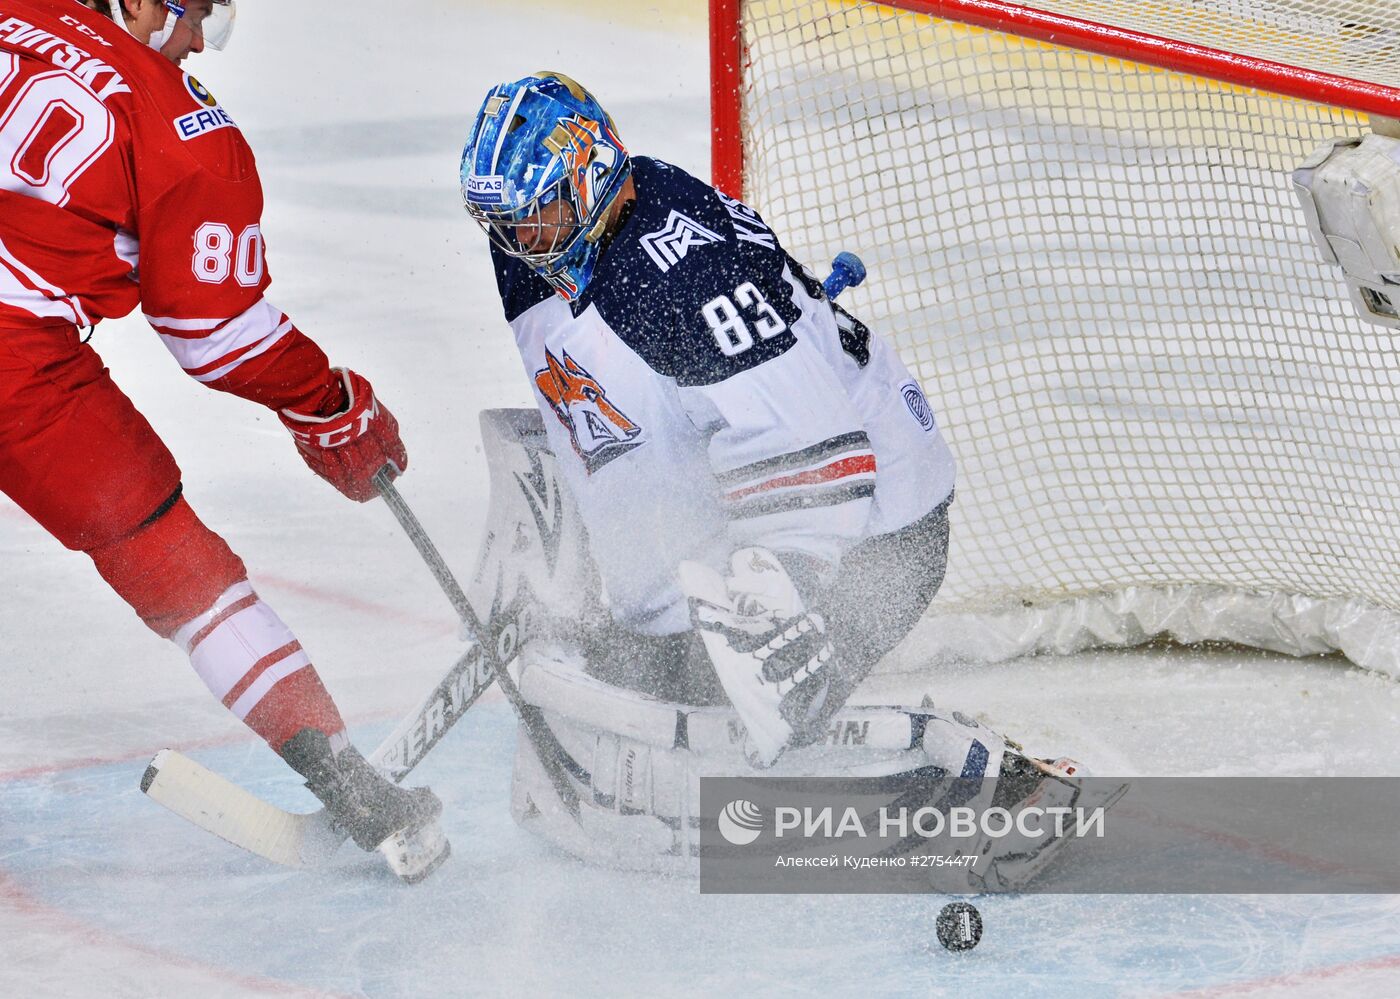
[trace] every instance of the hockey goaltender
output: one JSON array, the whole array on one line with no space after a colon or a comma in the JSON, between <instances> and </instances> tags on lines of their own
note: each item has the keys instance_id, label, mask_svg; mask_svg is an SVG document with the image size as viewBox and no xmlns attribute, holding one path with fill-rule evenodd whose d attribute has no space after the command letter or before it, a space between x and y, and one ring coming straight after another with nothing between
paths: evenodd
<instances>
[{"instance_id":1,"label":"hockey goaltender","mask_svg":"<svg viewBox=\"0 0 1400 999\"><path fill-rule=\"evenodd\" d=\"M927 803L1008 807L1079 796L1083 775L1076 763L1039 761L960 712L845 706L874 665L908 634L943 582L955 464L924 393L892 348L841 307L752 208L660 159L629 155L610 116L588 90L562 74L542 72L490 88L471 129L460 168L465 208L488 236L499 294L539 410L485 413L483 424L492 470L492 515L472 594L477 607L531 604L531 627L513 669L532 719L517 755L512 803L518 820L580 856L642 869L689 870L698 851L698 777L746 772L875 780L934 766L947 778L929 788ZM1020 887L1043 868L1065 839L1009 837L970 845L986 862L965 868L969 889ZM852 730L866 736L862 745L845 745Z\"/></svg>"}]
</instances>

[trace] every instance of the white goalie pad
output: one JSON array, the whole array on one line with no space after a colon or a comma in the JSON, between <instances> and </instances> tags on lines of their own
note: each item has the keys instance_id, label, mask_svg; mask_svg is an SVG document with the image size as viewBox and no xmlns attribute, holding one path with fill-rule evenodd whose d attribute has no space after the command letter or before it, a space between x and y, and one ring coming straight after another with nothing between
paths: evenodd
<instances>
[{"instance_id":1,"label":"white goalie pad","mask_svg":"<svg viewBox=\"0 0 1400 999\"><path fill-rule=\"evenodd\" d=\"M615 687L586 675L577 656L557 645L533 643L524 649L519 663L521 696L537 707L569 758L568 768L577 787L580 810L578 821L565 809L526 737L518 740L512 791L512 812L517 821L573 855L608 867L690 875L698 872L700 777L754 774L743 753L744 727L731 707L686 707ZM832 719L824 740L786 753L764 777L881 778L935 766L960 775L976 742L986 748L985 781L968 805L979 808L990 803L1007 740L970 718L955 713L956 721L932 715L927 708L847 707Z\"/></svg>"},{"instance_id":2,"label":"white goalie pad","mask_svg":"<svg viewBox=\"0 0 1400 999\"><path fill-rule=\"evenodd\" d=\"M588 550L587 537L580 515L559 476L538 411L533 409L484 410L480 417L483 446L488 465L490 506L476 567L465 594L484 620L515 619L516 615L500 613L503 608L519 603L520 634L514 640L523 643L531 633L549 629L550 622L585 622L605 612L598 572ZM501 658L509 660L512 649L500 649Z\"/></svg>"},{"instance_id":3,"label":"white goalie pad","mask_svg":"<svg viewBox=\"0 0 1400 999\"><path fill-rule=\"evenodd\" d=\"M1308 225L1325 259L1342 269L1360 315L1375 323L1400 329L1400 139L1370 133L1362 139L1337 139L1318 149L1293 172L1293 183Z\"/></svg>"}]
</instances>

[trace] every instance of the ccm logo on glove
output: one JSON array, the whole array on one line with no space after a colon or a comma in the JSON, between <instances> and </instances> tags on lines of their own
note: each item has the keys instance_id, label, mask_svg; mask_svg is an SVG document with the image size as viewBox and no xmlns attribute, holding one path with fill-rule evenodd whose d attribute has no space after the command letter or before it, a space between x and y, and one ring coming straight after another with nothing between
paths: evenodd
<instances>
[{"instance_id":1,"label":"ccm logo on glove","mask_svg":"<svg viewBox=\"0 0 1400 999\"><path fill-rule=\"evenodd\" d=\"M283 410L278 416L294 438L301 456L311 470L334 486L347 497L362 502L375 498L379 494L373 483L373 475L386 464L392 465L398 475L407 469L407 456L395 418L376 398L368 381L353 371L338 368L333 370L342 380L347 401L340 412L324 417Z\"/></svg>"}]
</instances>

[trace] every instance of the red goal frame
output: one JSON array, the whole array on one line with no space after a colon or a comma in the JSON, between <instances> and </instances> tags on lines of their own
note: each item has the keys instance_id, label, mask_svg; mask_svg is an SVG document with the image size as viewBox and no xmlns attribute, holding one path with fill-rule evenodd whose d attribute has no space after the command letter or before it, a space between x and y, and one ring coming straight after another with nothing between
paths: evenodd
<instances>
[{"instance_id":1,"label":"red goal frame","mask_svg":"<svg viewBox=\"0 0 1400 999\"><path fill-rule=\"evenodd\" d=\"M1048 12L1004 0L890 0L883 5L1117 58L1318 103L1400 119L1400 89L1266 60ZM733 197L743 197L744 149L742 130L742 92L746 59L741 32L741 0L710 0L711 105L712 127L712 184Z\"/></svg>"}]
</instances>

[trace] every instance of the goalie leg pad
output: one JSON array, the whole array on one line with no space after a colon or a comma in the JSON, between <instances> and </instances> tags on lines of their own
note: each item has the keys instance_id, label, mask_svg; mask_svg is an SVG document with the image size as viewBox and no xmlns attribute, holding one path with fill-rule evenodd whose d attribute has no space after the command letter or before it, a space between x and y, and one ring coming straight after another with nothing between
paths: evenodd
<instances>
[{"instance_id":1,"label":"goalie leg pad","mask_svg":"<svg viewBox=\"0 0 1400 999\"><path fill-rule=\"evenodd\" d=\"M670 702L607 684L588 673L577 651L535 643L522 650L520 688L525 701L537 707L567 753L581 808L577 822L563 806L527 739L519 741L512 792L515 820L580 858L613 867L692 874L698 870L700 778L745 775L744 730L735 711L726 706L697 707ZM850 707L836 714L819 740L786 753L767 774L784 779L816 778L849 782L855 791L868 779L887 789L891 778L906 774L933 807L1006 808L1013 821L1028 807L1109 807L1127 790L1123 783L1088 779L1083 768L1069 760L1050 762L1027 758L1016 745L972 717L956 711L947 716L928 707ZM961 892L1023 889L1072 839L1064 836L1023 836L1015 835L914 845L977 858L970 868L939 868L936 890ZM941 770L945 778L931 782L922 775Z\"/></svg>"},{"instance_id":2,"label":"goalie leg pad","mask_svg":"<svg viewBox=\"0 0 1400 999\"><path fill-rule=\"evenodd\" d=\"M749 772L741 748L745 734L731 707L696 707L669 702L609 685L588 674L577 652L534 643L522 652L520 686L522 696L539 711L569 757L566 766L576 784L580 808L578 821L567 811L525 736L518 741L512 792L512 811L516 820L577 857L612 867L696 874L699 845L700 779L706 776L740 776ZM817 742L785 754L769 772L773 777L843 779L857 785L869 779L884 789L892 776L905 774L918 783L929 770L945 772L947 778L928 788L935 799L981 808L990 804L1007 745L999 735L963 715L950 720L918 708L857 707L839 713ZM973 890L964 882L956 890Z\"/></svg>"},{"instance_id":3,"label":"goalie leg pad","mask_svg":"<svg viewBox=\"0 0 1400 999\"><path fill-rule=\"evenodd\" d=\"M1385 327L1400 328L1400 215L1400 139L1372 133L1361 139L1346 138L1334 140L1319 148L1293 172L1293 184L1306 220L1323 259L1339 267L1352 293L1354 305L1361 317Z\"/></svg>"},{"instance_id":4,"label":"goalie leg pad","mask_svg":"<svg viewBox=\"0 0 1400 999\"><path fill-rule=\"evenodd\" d=\"M533 632L575 634L607 614L602 605L600 576L589 551L583 522L558 473L556 460L550 451L541 416L536 409L483 410L480 422L490 481L490 505L476 568L465 594L486 620L497 617L500 608L521 605L521 632L515 640L522 644Z\"/></svg>"}]
</instances>

